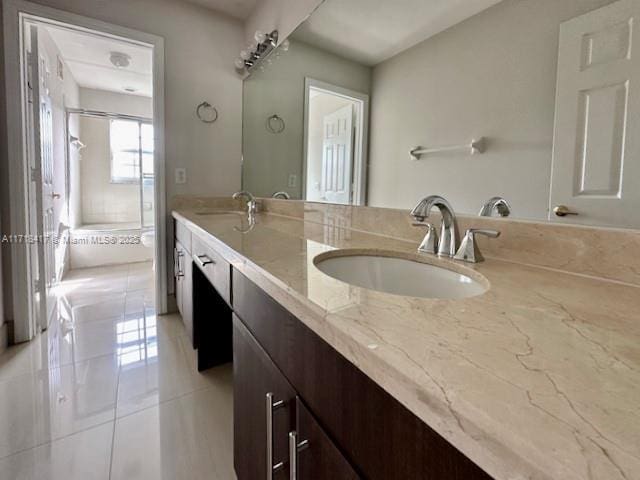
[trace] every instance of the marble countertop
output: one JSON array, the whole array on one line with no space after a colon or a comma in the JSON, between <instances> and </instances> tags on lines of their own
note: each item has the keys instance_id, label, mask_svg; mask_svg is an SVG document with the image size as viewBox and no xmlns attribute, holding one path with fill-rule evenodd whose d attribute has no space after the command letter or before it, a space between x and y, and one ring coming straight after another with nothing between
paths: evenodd
<instances>
[{"instance_id":1,"label":"marble countertop","mask_svg":"<svg viewBox=\"0 0 640 480\"><path fill-rule=\"evenodd\" d=\"M312 263L315 255L336 249L377 250L390 251L446 267L454 262L416 253L416 243L270 214L260 214L251 231L244 215L231 213L208 215L186 210L172 213L241 271L427 424L497 480L536 479L640 479L640 287L491 259L476 265L454 263L456 269L485 277L491 288L481 296L457 300L438 300L397 296L347 285L320 272Z\"/></svg>"}]
</instances>

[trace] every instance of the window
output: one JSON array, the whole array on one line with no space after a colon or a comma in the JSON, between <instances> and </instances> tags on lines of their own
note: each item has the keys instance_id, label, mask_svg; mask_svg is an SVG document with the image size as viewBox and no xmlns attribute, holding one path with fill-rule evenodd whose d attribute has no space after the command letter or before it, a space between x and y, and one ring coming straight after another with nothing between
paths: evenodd
<instances>
[{"instance_id":1,"label":"window","mask_svg":"<svg viewBox=\"0 0 640 480\"><path fill-rule=\"evenodd\" d=\"M153 174L153 125L131 120L111 120L110 125L111 171L111 183L140 183L141 174ZM142 158L142 172L140 172L140 162Z\"/></svg>"}]
</instances>

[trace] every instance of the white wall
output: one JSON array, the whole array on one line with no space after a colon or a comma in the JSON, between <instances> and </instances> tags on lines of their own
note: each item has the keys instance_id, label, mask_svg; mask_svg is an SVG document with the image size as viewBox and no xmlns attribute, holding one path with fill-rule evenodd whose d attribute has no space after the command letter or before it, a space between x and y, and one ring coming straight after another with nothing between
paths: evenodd
<instances>
[{"instance_id":1,"label":"white wall","mask_svg":"<svg viewBox=\"0 0 640 480\"><path fill-rule=\"evenodd\" d=\"M73 200L80 196L82 207L82 224L118 223L125 222L140 222L140 188L138 184L116 184L111 182L110 165L110 119L79 116L81 128L81 140L86 146L81 152L81 160L78 165L80 174L79 191L72 192ZM82 88L80 92L80 108L151 118L153 113L152 98L139 96Z\"/></svg>"},{"instance_id":2,"label":"white wall","mask_svg":"<svg viewBox=\"0 0 640 480\"><path fill-rule=\"evenodd\" d=\"M376 66L373 71L370 142L369 205L409 209L422 197L429 194L442 194L450 200L457 211L476 214L484 200L495 195L504 195L512 204L515 217L546 218L550 179L559 24L564 21L611 2L606 0L506 0L484 12ZM429 156L417 162L408 161L408 151L415 145L431 146L466 143L478 135L490 138L487 153L481 156L455 155Z\"/></svg>"},{"instance_id":3,"label":"white wall","mask_svg":"<svg viewBox=\"0 0 640 480\"><path fill-rule=\"evenodd\" d=\"M125 94L108 91L85 88L80 88L80 107L86 109L143 117L151 119L153 114L153 103L152 98L143 96Z\"/></svg>"},{"instance_id":4,"label":"white wall","mask_svg":"<svg viewBox=\"0 0 640 480\"><path fill-rule=\"evenodd\" d=\"M289 51L285 53L263 72L257 70L245 81L243 103L244 108L243 173L243 188L258 196L270 196L277 191L285 190L294 198L301 198L302 188L304 90L305 76L352 90L368 94L370 90L371 69L298 41L292 41ZM286 128L281 134L274 134L267 131L265 124L268 117L276 113L285 120ZM288 175L296 175L297 182L295 187L288 187Z\"/></svg>"},{"instance_id":5,"label":"white wall","mask_svg":"<svg viewBox=\"0 0 640 480\"><path fill-rule=\"evenodd\" d=\"M244 29L246 42L252 42L256 30L270 32L276 28L279 32L279 41L283 40L291 34L301 22L305 20L324 0L260 0L252 13L246 20Z\"/></svg>"}]
</instances>

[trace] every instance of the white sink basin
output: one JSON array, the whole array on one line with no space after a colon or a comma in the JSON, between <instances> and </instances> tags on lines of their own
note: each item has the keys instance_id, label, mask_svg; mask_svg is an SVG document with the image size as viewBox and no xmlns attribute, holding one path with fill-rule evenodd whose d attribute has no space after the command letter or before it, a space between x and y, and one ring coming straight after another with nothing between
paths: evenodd
<instances>
[{"instance_id":1,"label":"white sink basin","mask_svg":"<svg viewBox=\"0 0 640 480\"><path fill-rule=\"evenodd\" d=\"M346 255L343 253L329 252L314 257L314 262L317 268L329 276L355 286L398 295L417 297L443 299L458 299L480 295L488 290L488 282L474 279L467 275L426 263L396 257L361 254Z\"/></svg>"}]
</instances>

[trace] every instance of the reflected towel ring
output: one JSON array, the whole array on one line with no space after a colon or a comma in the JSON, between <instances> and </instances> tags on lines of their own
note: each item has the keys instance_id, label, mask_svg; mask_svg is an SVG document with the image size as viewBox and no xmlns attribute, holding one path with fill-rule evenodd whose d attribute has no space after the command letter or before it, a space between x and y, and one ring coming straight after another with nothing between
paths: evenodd
<instances>
[{"instance_id":1,"label":"reflected towel ring","mask_svg":"<svg viewBox=\"0 0 640 480\"><path fill-rule=\"evenodd\" d=\"M266 129L273 134L277 134L282 133L285 129L285 123L283 119L277 114L273 114L267 118L266 125Z\"/></svg>"},{"instance_id":2,"label":"reflected towel ring","mask_svg":"<svg viewBox=\"0 0 640 480\"><path fill-rule=\"evenodd\" d=\"M199 119L204 123L214 123L218 118L218 113L217 109L207 102L205 101L197 106L196 110L196 114Z\"/></svg>"}]
</instances>

